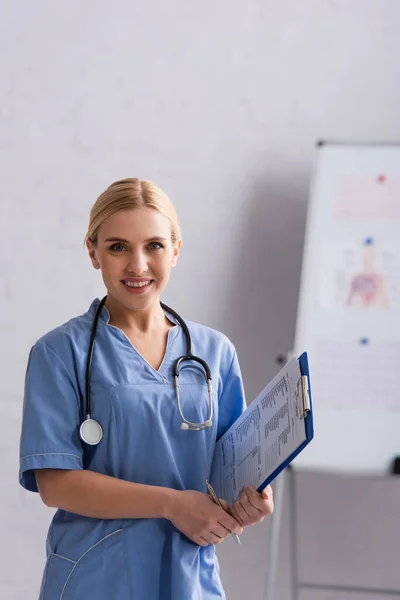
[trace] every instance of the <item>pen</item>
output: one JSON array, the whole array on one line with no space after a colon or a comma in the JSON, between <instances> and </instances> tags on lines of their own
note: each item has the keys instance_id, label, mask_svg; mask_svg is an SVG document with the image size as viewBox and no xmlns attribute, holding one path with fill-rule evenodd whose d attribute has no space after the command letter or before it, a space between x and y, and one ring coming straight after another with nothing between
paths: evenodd
<instances>
[{"instance_id":1,"label":"pen","mask_svg":"<svg viewBox=\"0 0 400 600\"><path fill-rule=\"evenodd\" d=\"M218 505L224 510L225 510L220 501L213 488L209 482L208 480L205 480L208 492L214 502ZM242 545L240 539L238 535L232 531L230 533L238 545Z\"/></svg>"}]
</instances>

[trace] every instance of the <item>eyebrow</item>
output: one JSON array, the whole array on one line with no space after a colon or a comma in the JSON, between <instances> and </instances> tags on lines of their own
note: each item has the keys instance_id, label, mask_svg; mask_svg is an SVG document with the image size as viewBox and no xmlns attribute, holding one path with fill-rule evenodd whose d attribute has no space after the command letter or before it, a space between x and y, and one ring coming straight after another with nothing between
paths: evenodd
<instances>
[{"instance_id":1,"label":"eyebrow","mask_svg":"<svg viewBox=\"0 0 400 600\"><path fill-rule=\"evenodd\" d=\"M122 238L114 237L110 237L105 240L105 242L121 242L125 243L130 244L130 241ZM147 243L153 241L165 241L163 242L169 241L165 238L160 236L155 236L144 241Z\"/></svg>"}]
</instances>

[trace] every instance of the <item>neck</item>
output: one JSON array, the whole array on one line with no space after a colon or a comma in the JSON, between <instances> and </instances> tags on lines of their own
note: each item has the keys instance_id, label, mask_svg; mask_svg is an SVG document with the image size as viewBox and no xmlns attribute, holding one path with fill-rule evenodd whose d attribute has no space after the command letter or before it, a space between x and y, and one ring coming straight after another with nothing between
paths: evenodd
<instances>
[{"instance_id":1,"label":"neck","mask_svg":"<svg viewBox=\"0 0 400 600\"><path fill-rule=\"evenodd\" d=\"M167 324L172 325L165 315L160 303L158 302L142 310L133 310L125 307L118 302L112 297L108 295L105 305L110 315L109 324L124 330L135 331L145 334L155 330L163 329Z\"/></svg>"}]
</instances>

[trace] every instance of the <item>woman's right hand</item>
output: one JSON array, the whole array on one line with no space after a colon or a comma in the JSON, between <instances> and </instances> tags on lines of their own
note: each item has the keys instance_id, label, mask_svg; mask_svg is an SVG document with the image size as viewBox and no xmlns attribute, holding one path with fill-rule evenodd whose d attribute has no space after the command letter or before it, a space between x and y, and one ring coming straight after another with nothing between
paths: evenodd
<instances>
[{"instance_id":1,"label":"woman's right hand","mask_svg":"<svg viewBox=\"0 0 400 600\"><path fill-rule=\"evenodd\" d=\"M217 544L221 542L229 535L231 531L239 535L243 532L242 526L229 514L218 506L207 494L192 490L181 490L176 492L169 519L176 528L197 544L201 546L206 546L209 544ZM221 500L221 502L228 510L228 504Z\"/></svg>"}]
</instances>

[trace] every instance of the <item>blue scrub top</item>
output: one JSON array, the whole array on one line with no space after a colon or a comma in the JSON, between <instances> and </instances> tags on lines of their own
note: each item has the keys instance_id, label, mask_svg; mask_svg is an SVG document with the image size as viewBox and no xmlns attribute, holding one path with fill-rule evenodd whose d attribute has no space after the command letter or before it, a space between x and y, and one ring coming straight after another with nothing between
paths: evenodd
<instances>
[{"instance_id":1,"label":"blue scrub top","mask_svg":"<svg viewBox=\"0 0 400 600\"><path fill-rule=\"evenodd\" d=\"M169 331L166 351L161 367L157 371L139 354L123 331L108 323L110 315L104 306L99 319L92 365L91 388L92 417L101 423L104 433L100 445L83 447L79 437L79 429L83 414L87 352L94 315L100 300L95 299L87 312L46 334L31 349L26 373L23 418L20 451L20 484L30 491L37 491L34 470L44 468L75 470L87 469L130 481L182 490L196 490L206 493L205 480L210 474L215 442L246 408L241 374L234 346L223 334L199 324L187 322L192 339L192 352L207 361L212 372L214 412L213 427L203 431L183 431L177 407L173 376L173 362L187 352L184 331L171 314L166 315L175 324ZM39 600L75 600L86 598L101 600L213 600L225 598L220 579L218 562L213 545L202 547L194 543L165 519L97 519L57 510L47 535L47 559ZM194 362L180 375L180 392L183 414L189 421L202 422L208 419L209 409L206 379Z\"/></svg>"}]
</instances>

